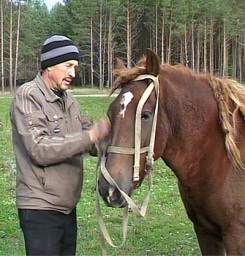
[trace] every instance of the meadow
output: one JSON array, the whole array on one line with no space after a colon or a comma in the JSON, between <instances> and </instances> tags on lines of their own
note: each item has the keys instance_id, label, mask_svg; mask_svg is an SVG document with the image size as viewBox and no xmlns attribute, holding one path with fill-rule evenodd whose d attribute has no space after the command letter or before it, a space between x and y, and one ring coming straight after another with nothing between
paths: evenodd
<instances>
[{"instance_id":1,"label":"meadow","mask_svg":"<svg viewBox=\"0 0 245 256\"><path fill-rule=\"evenodd\" d=\"M191 223L188 219L177 188L177 180L172 171L161 160L154 162L153 171L153 187L147 213L144 218L136 218L133 213L129 213L129 218L128 235L125 245L121 248L117 249L107 246L108 255L127 256L154 255L198 255L199 251L196 237ZM25 254L23 237L18 223L17 210L15 204L15 177L16 173L15 162L11 140L11 127L9 119L9 110L12 98L6 96L0 98L0 205L0 256L20 256ZM96 175L95 171L97 158L93 157L86 157L84 160L85 164L84 175L84 184L82 197L77 207L78 219L78 237L77 256L90 256L101 255L100 235L96 213L96 197L95 193ZM113 98L103 97L77 97L82 108L94 121L106 115L106 111ZM120 244L122 236L122 209L113 209L104 206L103 201L101 203L104 219L115 243ZM133 198L138 202L142 202L148 190L147 178L140 188L135 191Z\"/></svg>"}]
</instances>

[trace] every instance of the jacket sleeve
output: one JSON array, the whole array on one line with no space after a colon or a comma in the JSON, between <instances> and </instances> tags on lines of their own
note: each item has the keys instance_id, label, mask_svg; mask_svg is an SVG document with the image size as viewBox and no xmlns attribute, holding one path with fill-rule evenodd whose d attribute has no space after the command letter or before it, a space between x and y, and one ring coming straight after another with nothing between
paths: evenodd
<instances>
[{"instance_id":1,"label":"jacket sleeve","mask_svg":"<svg viewBox=\"0 0 245 256\"><path fill-rule=\"evenodd\" d=\"M25 148L29 155L35 163L42 166L46 166L66 161L77 155L90 151L92 146L89 136L87 131L83 129L77 133L67 134L61 137L55 136L51 136L48 131L46 116L44 114L42 110L42 105L39 99L35 95L34 93L25 93L17 93L12 104L11 111L11 119L13 130L13 143L23 143ZM87 130L89 126L87 120L85 124Z\"/></svg>"},{"instance_id":2,"label":"jacket sleeve","mask_svg":"<svg viewBox=\"0 0 245 256\"><path fill-rule=\"evenodd\" d=\"M87 114L80 112L82 126L84 131L85 130L86 130L90 129L93 124L93 123L89 118ZM92 156L96 156L96 157L98 156L98 152L96 147L95 144L92 144L90 150L87 152ZM78 104L77 100L73 97L73 100Z\"/></svg>"}]
</instances>

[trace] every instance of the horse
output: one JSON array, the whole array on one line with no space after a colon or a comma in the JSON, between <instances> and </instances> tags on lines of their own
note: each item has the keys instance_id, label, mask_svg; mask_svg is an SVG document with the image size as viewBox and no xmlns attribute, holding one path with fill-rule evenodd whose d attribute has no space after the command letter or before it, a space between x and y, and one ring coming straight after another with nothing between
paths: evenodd
<instances>
[{"instance_id":1,"label":"horse","mask_svg":"<svg viewBox=\"0 0 245 256\"><path fill-rule=\"evenodd\" d=\"M198 73L180 64L175 65L165 64L161 65L160 59L154 51L147 49L146 54L134 67L126 68L122 60L118 59L115 82L113 86L113 91L120 89L119 94L109 107L107 114L111 123L110 147L124 149L135 149L135 134L138 128L135 129L136 110L143 93L157 77L159 88L159 95L157 99L157 91L153 89L143 105L140 113L141 129L140 142L141 148L149 146L154 118L154 114L157 110L157 116L153 154L154 161L161 158L177 177L179 190L188 218L192 221L202 255L245 255L245 170L244 166L245 154L245 88L235 80L230 78L223 78L206 73ZM128 204L120 190L132 197L133 190L141 184L148 172L147 152L143 150L140 154L139 161L139 179L134 179L134 153L122 150L118 152L109 149L105 155L105 166L108 172L117 185L112 184L101 173L98 181L99 193L109 207L124 207Z\"/></svg>"}]
</instances>

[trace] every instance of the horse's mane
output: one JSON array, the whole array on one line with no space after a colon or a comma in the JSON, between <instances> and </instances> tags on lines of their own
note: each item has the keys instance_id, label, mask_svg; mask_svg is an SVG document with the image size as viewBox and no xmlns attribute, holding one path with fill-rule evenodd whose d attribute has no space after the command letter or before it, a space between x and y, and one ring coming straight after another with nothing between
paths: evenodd
<instances>
[{"instance_id":1,"label":"horse's mane","mask_svg":"<svg viewBox=\"0 0 245 256\"><path fill-rule=\"evenodd\" d=\"M239 114L241 114L244 122L245 114L245 87L233 79L210 76L207 80L213 92L215 98L218 104L219 112L219 119L221 126L222 130L225 135L225 142L227 153L231 161L235 167L239 170L245 170L245 166L241 159L240 152L237 146L236 139L237 135L236 122Z\"/></svg>"},{"instance_id":2,"label":"horse's mane","mask_svg":"<svg viewBox=\"0 0 245 256\"><path fill-rule=\"evenodd\" d=\"M219 119L221 126L221 128L225 136L225 144L228 156L230 160L236 169L241 170L245 170L245 166L242 162L239 149L238 150L236 139L237 136L236 121L239 114L240 113L245 121L245 87L236 81L232 79L226 78L222 78L208 74L208 73L203 74L194 72L190 69L180 64L176 65L172 65L164 64L161 68L170 73L176 73L186 75L201 80L209 85L218 104L219 114ZM119 88L121 88L130 81L134 79L138 76L142 74L146 74L146 70L145 65L146 61L145 57L139 61L135 67L131 68L124 68L115 70L116 79L111 92L112 93Z\"/></svg>"},{"instance_id":3,"label":"horse's mane","mask_svg":"<svg viewBox=\"0 0 245 256\"><path fill-rule=\"evenodd\" d=\"M131 81L137 77L142 74L146 74L145 64L146 60L145 56L144 58L143 58L139 61L135 67L129 68L125 67L123 68L119 68L114 70L114 75L117 77L115 81L111 90L111 94L116 90L119 88L121 88L130 81Z\"/></svg>"}]
</instances>

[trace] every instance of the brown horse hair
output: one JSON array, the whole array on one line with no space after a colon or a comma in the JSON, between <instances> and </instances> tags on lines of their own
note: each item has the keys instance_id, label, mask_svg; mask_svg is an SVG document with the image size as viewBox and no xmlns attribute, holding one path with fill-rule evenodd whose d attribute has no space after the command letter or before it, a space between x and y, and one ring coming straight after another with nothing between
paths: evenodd
<instances>
[{"instance_id":1,"label":"brown horse hair","mask_svg":"<svg viewBox=\"0 0 245 256\"><path fill-rule=\"evenodd\" d=\"M218 104L219 114L219 118L220 126L225 136L225 143L227 154L231 162L236 169L240 171L245 170L245 166L241 159L240 152L237 146L236 139L237 134L236 129L236 121L240 112L242 116L244 122L245 118L245 104L243 103L245 98L245 87L241 84L234 80L229 78L220 78L216 76L211 75L207 73L196 73L187 67L180 64L174 65L165 64L161 67L171 72L180 72L184 75L189 75L201 80L209 85ZM112 88L110 95L119 88L121 88L130 81L134 79L138 76L142 74L146 74L145 63L145 57L138 62L136 66L132 68L128 68L116 69L114 73L117 78L116 79Z\"/></svg>"},{"instance_id":2,"label":"brown horse hair","mask_svg":"<svg viewBox=\"0 0 245 256\"><path fill-rule=\"evenodd\" d=\"M123 68L118 68L114 70L114 74L116 78L111 90L110 95L115 91L120 88L121 88L130 81L142 74L146 74L146 70L145 67L146 63L146 59L144 56L137 64L136 66L131 68L127 68L126 66Z\"/></svg>"}]
</instances>

